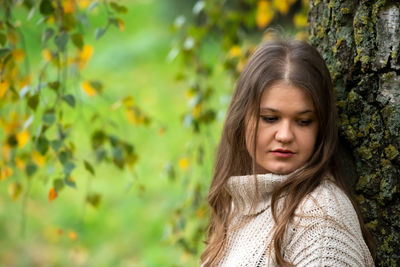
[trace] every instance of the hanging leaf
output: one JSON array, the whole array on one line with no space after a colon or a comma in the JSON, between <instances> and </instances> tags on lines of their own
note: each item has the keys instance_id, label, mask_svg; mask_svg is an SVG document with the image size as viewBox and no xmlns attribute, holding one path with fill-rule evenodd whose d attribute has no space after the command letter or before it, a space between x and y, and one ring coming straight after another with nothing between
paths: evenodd
<instances>
[{"instance_id":1,"label":"hanging leaf","mask_svg":"<svg viewBox=\"0 0 400 267\"><path fill-rule=\"evenodd\" d=\"M47 109L43 115L42 120L45 124L51 125L55 122L56 118L55 110L53 109L48 109L48 111Z\"/></svg>"},{"instance_id":2,"label":"hanging leaf","mask_svg":"<svg viewBox=\"0 0 400 267\"><path fill-rule=\"evenodd\" d=\"M25 170L27 175L28 175L28 177L32 176L37 170L37 166L36 164L32 162L28 162L25 166Z\"/></svg>"},{"instance_id":3,"label":"hanging leaf","mask_svg":"<svg viewBox=\"0 0 400 267\"><path fill-rule=\"evenodd\" d=\"M59 81L56 81L52 82L48 82L47 84L52 90L57 91L58 91L58 90L60 86L60 82Z\"/></svg>"},{"instance_id":4,"label":"hanging leaf","mask_svg":"<svg viewBox=\"0 0 400 267\"><path fill-rule=\"evenodd\" d=\"M55 179L53 182L53 187L56 192L60 192L63 188L64 187L64 183L62 179Z\"/></svg>"},{"instance_id":5,"label":"hanging leaf","mask_svg":"<svg viewBox=\"0 0 400 267\"><path fill-rule=\"evenodd\" d=\"M49 143L46 137L42 135L37 139L36 143L36 147L40 154L45 155L48 150L49 146Z\"/></svg>"},{"instance_id":6,"label":"hanging leaf","mask_svg":"<svg viewBox=\"0 0 400 267\"><path fill-rule=\"evenodd\" d=\"M39 103L39 94L34 94L34 95L29 97L27 101L28 106L34 111L36 111L37 107Z\"/></svg>"},{"instance_id":7,"label":"hanging leaf","mask_svg":"<svg viewBox=\"0 0 400 267\"><path fill-rule=\"evenodd\" d=\"M57 198L58 194L56 190L52 187L52 189L51 187L48 194L48 198L50 202L53 202L54 199Z\"/></svg>"},{"instance_id":8,"label":"hanging leaf","mask_svg":"<svg viewBox=\"0 0 400 267\"><path fill-rule=\"evenodd\" d=\"M45 44L54 34L54 30L51 28L47 28L43 31L42 38L42 44Z\"/></svg>"},{"instance_id":9,"label":"hanging leaf","mask_svg":"<svg viewBox=\"0 0 400 267\"><path fill-rule=\"evenodd\" d=\"M71 36L71 39L74 45L80 50L84 49L83 48L84 43L83 36L83 35L79 33L76 33Z\"/></svg>"},{"instance_id":10,"label":"hanging leaf","mask_svg":"<svg viewBox=\"0 0 400 267\"><path fill-rule=\"evenodd\" d=\"M86 201L94 207L97 208L99 205L101 201L101 195L97 193L93 193L88 195L87 194Z\"/></svg>"},{"instance_id":11,"label":"hanging leaf","mask_svg":"<svg viewBox=\"0 0 400 267\"><path fill-rule=\"evenodd\" d=\"M96 28L95 31L95 39L97 40L99 39L105 34L106 30L105 28L99 27L101 28Z\"/></svg>"},{"instance_id":12,"label":"hanging leaf","mask_svg":"<svg viewBox=\"0 0 400 267\"><path fill-rule=\"evenodd\" d=\"M111 2L110 4L111 8L115 10L118 13L122 13L124 14L128 12L128 9L126 7L115 2Z\"/></svg>"},{"instance_id":13,"label":"hanging leaf","mask_svg":"<svg viewBox=\"0 0 400 267\"><path fill-rule=\"evenodd\" d=\"M69 36L67 32L62 32L62 33L57 35L54 40L56 45L61 52L65 51L66 47L68 42Z\"/></svg>"},{"instance_id":14,"label":"hanging leaf","mask_svg":"<svg viewBox=\"0 0 400 267\"><path fill-rule=\"evenodd\" d=\"M86 170L90 172L91 174L95 176L95 171L93 167L92 166L88 161L84 160L84 165Z\"/></svg>"},{"instance_id":15,"label":"hanging leaf","mask_svg":"<svg viewBox=\"0 0 400 267\"><path fill-rule=\"evenodd\" d=\"M62 97L62 99L66 102L67 102L68 105L74 108L75 106L75 99L73 95L69 94Z\"/></svg>"},{"instance_id":16,"label":"hanging leaf","mask_svg":"<svg viewBox=\"0 0 400 267\"><path fill-rule=\"evenodd\" d=\"M52 140L51 142L50 140L50 145L55 152L59 152L57 151L60 149L62 145L62 141L60 140Z\"/></svg>"},{"instance_id":17,"label":"hanging leaf","mask_svg":"<svg viewBox=\"0 0 400 267\"><path fill-rule=\"evenodd\" d=\"M54 13L55 10L52 4L52 1L50 0L42 0L40 4L40 5L39 9L41 14L47 16L45 15L50 15Z\"/></svg>"},{"instance_id":18,"label":"hanging leaf","mask_svg":"<svg viewBox=\"0 0 400 267\"><path fill-rule=\"evenodd\" d=\"M5 34L1 32L0 33L0 44L1 46L5 46L6 42L7 42L7 38Z\"/></svg>"},{"instance_id":19,"label":"hanging leaf","mask_svg":"<svg viewBox=\"0 0 400 267\"><path fill-rule=\"evenodd\" d=\"M66 176L70 176L71 173L76 166L73 162L68 162L64 164L63 168L63 172L64 172Z\"/></svg>"},{"instance_id":20,"label":"hanging leaf","mask_svg":"<svg viewBox=\"0 0 400 267\"><path fill-rule=\"evenodd\" d=\"M30 136L30 134L28 130L25 130L21 132L16 135L16 137L18 141L18 147L20 148L26 145L26 144L29 140Z\"/></svg>"},{"instance_id":21,"label":"hanging leaf","mask_svg":"<svg viewBox=\"0 0 400 267\"><path fill-rule=\"evenodd\" d=\"M75 181L75 179L71 176L67 177L69 176L66 176L63 181L64 181L64 184L68 186L73 188L77 188Z\"/></svg>"},{"instance_id":22,"label":"hanging leaf","mask_svg":"<svg viewBox=\"0 0 400 267\"><path fill-rule=\"evenodd\" d=\"M17 201L22 192L22 185L18 182L13 182L15 183L10 183L8 187L8 192L13 201Z\"/></svg>"}]
</instances>

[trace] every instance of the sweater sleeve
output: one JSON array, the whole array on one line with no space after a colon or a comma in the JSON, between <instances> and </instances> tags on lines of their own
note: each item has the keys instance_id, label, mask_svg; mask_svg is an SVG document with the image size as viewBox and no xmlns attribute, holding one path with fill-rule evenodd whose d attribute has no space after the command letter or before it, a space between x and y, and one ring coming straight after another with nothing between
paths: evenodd
<instances>
[{"instance_id":1,"label":"sweater sleeve","mask_svg":"<svg viewBox=\"0 0 400 267\"><path fill-rule=\"evenodd\" d=\"M357 215L350 201L343 191L329 181L325 181L301 203L296 211L293 222L288 226L284 249L283 251L285 259L297 266L352 266L356 267L365 266L375 266L368 248L363 238Z\"/></svg>"}]
</instances>

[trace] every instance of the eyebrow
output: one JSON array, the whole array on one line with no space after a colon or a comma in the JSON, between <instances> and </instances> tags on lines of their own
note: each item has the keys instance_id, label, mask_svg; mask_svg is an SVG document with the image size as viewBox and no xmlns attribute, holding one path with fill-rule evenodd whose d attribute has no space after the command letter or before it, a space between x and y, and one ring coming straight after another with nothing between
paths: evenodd
<instances>
[{"instance_id":1,"label":"eyebrow","mask_svg":"<svg viewBox=\"0 0 400 267\"><path fill-rule=\"evenodd\" d=\"M260 113L268 111L276 113L279 113L280 111L276 109L270 108L260 108ZM301 114L312 113L315 111L308 109L305 110L297 112L297 114Z\"/></svg>"}]
</instances>

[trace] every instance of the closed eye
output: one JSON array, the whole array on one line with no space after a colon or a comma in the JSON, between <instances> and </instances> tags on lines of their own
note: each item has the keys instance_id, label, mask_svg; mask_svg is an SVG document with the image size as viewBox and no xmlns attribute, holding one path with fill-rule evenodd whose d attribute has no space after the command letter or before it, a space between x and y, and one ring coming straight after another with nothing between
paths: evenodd
<instances>
[{"instance_id":1,"label":"closed eye","mask_svg":"<svg viewBox=\"0 0 400 267\"><path fill-rule=\"evenodd\" d=\"M274 116L260 116L263 121L267 123L273 123L277 121L278 119L278 117Z\"/></svg>"},{"instance_id":2,"label":"closed eye","mask_svg":"<svg viewBox=\"0 0 400 267\"><path fill-rule=\"evenodd\" d=\"M298 125L302 126L306 126L310 125L313 121L314 120L308 119L301 119L297 121Z\"/></svg>"}]
</instances>

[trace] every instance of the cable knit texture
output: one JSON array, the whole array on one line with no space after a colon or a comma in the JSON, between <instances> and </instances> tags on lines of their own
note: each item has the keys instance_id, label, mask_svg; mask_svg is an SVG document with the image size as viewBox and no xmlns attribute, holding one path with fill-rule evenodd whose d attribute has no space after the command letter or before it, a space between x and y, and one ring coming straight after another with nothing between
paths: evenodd
<instances>
[{"instance_id":1,"label":"cable knit texture","mask_svg":"<svg viewBox=\"0 0 400 267\"><path fill-rule=\"evenodd\" d=\"M296 266L375 266L367 246L364 241L356 213L350 201L343 191L336 186L330 179L326 179L316 189L301 202L295 213L294 219L288 226L283 242L283 248L284 258ZM270 206L272 193L277 186L289 176L285 175L263 174L257 176L257 183L252 175L231 177L227 184L227 190L232 195L234 217L228 231L225 254L218 266L276 266L273 253L270 249L271 238L274 225ZM253 200L256 194L256 182L258 189L258 201L252 206Z\"/></svg>"}]
</instances>

